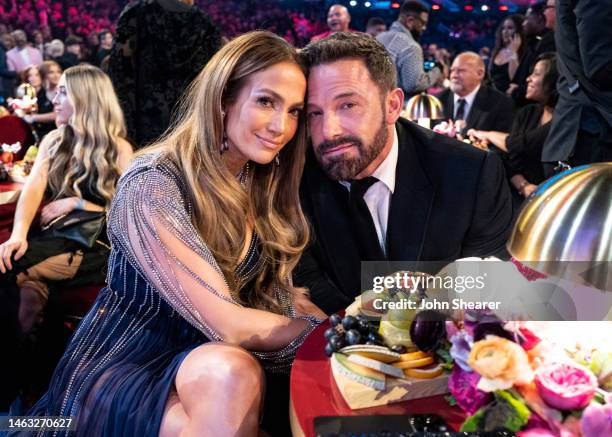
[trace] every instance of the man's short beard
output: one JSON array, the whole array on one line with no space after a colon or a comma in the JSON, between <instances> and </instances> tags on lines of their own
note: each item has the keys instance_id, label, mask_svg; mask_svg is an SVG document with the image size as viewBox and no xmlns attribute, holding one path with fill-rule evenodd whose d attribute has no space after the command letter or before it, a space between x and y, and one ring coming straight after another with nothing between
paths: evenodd
<instances>
[{"instance_id":1,"label":"man's short beard","mask_svg":"<svg viewBox=\"0 0 612 437\"><path fill-rule=\"evenodd\" d=\"M384 148L387 142L389 134L387 126L383 117L379 129L376 133L371 144L366 147L360 137L346 135L333 140L323 141L314 149L316 157L323 171L333 180L348 180L352 179L368 167L381 152ZM360 156L348 158L342 155L326 159L324 163L323 153L327 150L337 147L342 144L353 144L357 149Z\"/></svg>"}]
</instances>

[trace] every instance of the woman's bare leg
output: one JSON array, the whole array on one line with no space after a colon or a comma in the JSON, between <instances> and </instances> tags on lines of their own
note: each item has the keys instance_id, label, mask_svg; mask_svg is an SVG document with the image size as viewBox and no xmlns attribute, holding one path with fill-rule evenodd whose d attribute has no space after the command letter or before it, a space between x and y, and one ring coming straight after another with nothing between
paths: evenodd
<instances>
[{"instance_id":1,"label":"woman's bare leg","mask_svg":"<svg viewBox=\"0 0 612 437\"><path fill-rule=\"evenodd\" d=\"M160 437L180 435L186 437L207 435L222 436L257 436L259 420L263 401L264 389L264 376L262 368L254 357L242 348L221 343L210 343L201 346L190 352L180 366L175 381L176 395L169 396L160 430Z\"/></svg>"}]
</instances>

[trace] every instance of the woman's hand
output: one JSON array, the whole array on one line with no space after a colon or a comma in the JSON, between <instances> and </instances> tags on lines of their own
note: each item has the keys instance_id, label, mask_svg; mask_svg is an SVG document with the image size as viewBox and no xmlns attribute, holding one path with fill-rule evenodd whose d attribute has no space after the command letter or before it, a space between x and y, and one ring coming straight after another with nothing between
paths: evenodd
<instances>
[{"instance_id":1,"label":"woman's hand","mask_svg":"<svg viewBox=\"0 0 612 437\"><path fill-rule=\"evenodd\" d=\"M528 198L535 192L538 187L539 186L529 183L528 182L520 191L520 193L523 197Z\"/></svg>"},{"instance_id":2,"label":"woman's hand","mask_svg":"<svg viewBox=\"0 0 612 437\"><path fill-rule=\"evenodd\" d=\"M11 236L11 238L0 245L0 273L6 273L6 271L12 269L11 257L15 252L14 260L20 259L25 253L28 247L28 244L26 238L15 237Z\"/></svg>"},{"instance_id":3,"label":"woman's hand","mask_svg":"<svg viewBox=\"0 0 612 437\"><path fill-rule=\"evenodd\" d=\"M517 33L513 35L508 47L513 54L518 55L522 42L521 35Z\"/></svg>"},{"instance_id":4,"label":"woman's hand","mask_svg":"<svg viewBox=\"0 0 612 437\"><path fill-rule=\"evenodd\" d=\"M519 88L519 85L515 83L511 83L506 91L506 95L510 97L512 97L512 93L515 92L513 91Z\"/></svg>"},{"instance_id":5,"label":"woman's hand","mask_svg":"<svg viewBox=\"0 0 612 437\"><path fill-rule=\"evenodd\" d=\"M41 212L41 223L44 227L46 225L58 217L65 215L69 213L75 209L79 201L79 197L71 197L53 201L44 206Z\"/></svg>"},{"instance_id":6,"label":"woman's hand","mask_svg":"<svg viewBox=\"0 0 612 437\"><path fill-rule=\"evenodd\" d=\"M484 131L473 129L469 129L467 135L471 142L478 147L487 148L489 143L489 139L486 131Z\"/></svg>"}]
</instances>

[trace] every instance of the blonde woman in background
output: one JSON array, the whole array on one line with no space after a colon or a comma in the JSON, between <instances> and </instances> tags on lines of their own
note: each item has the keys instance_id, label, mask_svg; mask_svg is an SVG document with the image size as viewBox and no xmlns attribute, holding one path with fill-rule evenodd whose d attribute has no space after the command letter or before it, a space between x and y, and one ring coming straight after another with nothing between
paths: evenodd
<instances>
[{"instance_id":1,"label":"blonde woman in background","mask_svg":"<svg viewBox=\"0 0 612 437\"><path fill-rule=\"evenodd\" d=\"M51 286L60 280L64 287L76 282L80 285L103 283L109 245L101 241L90 248L85 248L74 241L51 236L49 232L40 232L31 226L40 206L45 202L40 215L41 226L45 226L57 218L76 210L105 211L113 197L119 176L126 168L132 156L131 146L125 139L125 126L123 116L109 78L98 68L84 65L70 68L59 78L58 91L53 101L58 128L47 135L40 144L39 152L31 172L23 188L16 209L11 237L0 245L0 281L7 285L11 281L16 281L20 291L18 318L21 333L29 333L40 319ZM101 235L104 241L104 230Z\"/></svg>"},{"instance_id":2,"label":"blonde woman in background","mask_svg":"<svg viewBox=\"0 0 612 437\"><path fill-rule=\"evenodd\" d=\"M144 150L122 178L109 213L109 235L112 245L107 284L71 341L56 370L48 392L28 414L37 415L77 416L79 435L114 436L257 436L264 398L265 376L288 373L298 347L324 316L289 279L308 240L308 226L298 201L298 189L305 157L306 137L303 110L307 81L294 47L270 32L251 32L232 40L215 55L191 85L177 121L156 145ZM287 403L275 413L284 418L288 407Z\"/></svg>"}]
</instances>

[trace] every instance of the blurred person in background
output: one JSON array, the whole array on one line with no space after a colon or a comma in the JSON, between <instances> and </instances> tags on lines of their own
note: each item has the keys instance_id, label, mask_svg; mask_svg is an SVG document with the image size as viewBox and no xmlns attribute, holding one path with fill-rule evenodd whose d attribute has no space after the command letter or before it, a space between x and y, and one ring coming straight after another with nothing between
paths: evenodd
<instances>
[{"instance_id":1,"label":"blurred person in background","mask_svg":"<svg viewBox=\"0 0 612 437\"><path fill-rule=\"evenodd\" d=\"M378 17L371 17L368 21L366 25L366 31L364 31L374 37L383 32L387 31L387 26L385 22L382 18Z\"/></svg>"},{"instance_id":2,"label":"blurred person in background","mask_svg":"<svg viewBox=\"0 0 612 437\"><path fill-rule=\"evenodd\" d=\"M497 28L495 38L495 46L492 53L488 68L488 72L489 78L494 88L501 92L509 94L515 86L525 81L529 71L529 67L524 61L526 50L525 38L522 27L523 17L519 15L512 15L505 18Z\"/></svg>"},{"instance_id":3,"label":"blurred person in background","mask_svg":"<svg viewBox=\"0 0 612 437\"><path fill-rule=\"evenodd\" d=\"M311 42L317 41L326 37L335 32L342 32L353 31L349 29L351 18L348 10L345 6L338 4L334 4L329 8L327 16L327 23L329 30L320 34L315 35L311 38Z\"/></svg>"},{"instance_id":4,"label":"blurred person in background","mask_svg":"<svg viewBox=\"0 0 612 437\"><path fill-rule=\"evenodd\" d=\"M40 65L43 60L41 52L38 49L28 46L27 34L22 30L15 30L12 34L15 43L15 47L7 51L6 56L9 69L17 72L21 72L27 67L31 65Z\"/></svg>"},{"instance_id":5,"label":"blurred person in background","mask_svg":"<svg viewBox=\"0 0 612 437\"><path fill-rule=\"evenodd\" d=\"M472 141L483 142L488 145L492 145L504 153L507 173L516 194L520 195L519 201L530 196L545 178L544 171L541 161L542 150L546 139L550 131L554 108L558 99L556 85L559 78L555 54L551 52L540 55L537 59L533 70L527 80L526 98L535 103L524 106L517 113L510 133L496 131L474 130L469 131L468 135Z\"/></svg>"},{"instance_id":6,"label":"blurred person in background","mask_svg":"<svg viewBox=\"0 0 612 437\"><path fill-rule=\"evenodd\" d=\"M26 114L23 118L27 123L32 125L39 141L48 133L56 128L55 122L56 116L52 102L59 90L58 86L62 71L58 63L49 59L39 67L32 66L24 71L24 78L36 89L37 95L37 111L31 114Z\"/></svg>"}]
</instances>

